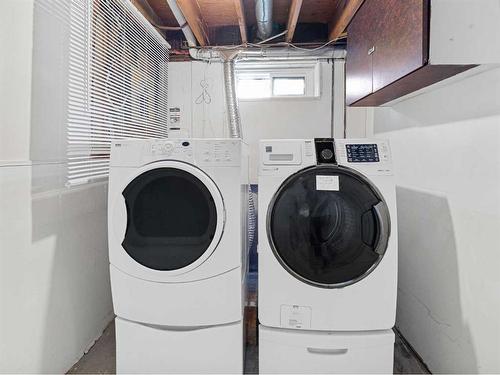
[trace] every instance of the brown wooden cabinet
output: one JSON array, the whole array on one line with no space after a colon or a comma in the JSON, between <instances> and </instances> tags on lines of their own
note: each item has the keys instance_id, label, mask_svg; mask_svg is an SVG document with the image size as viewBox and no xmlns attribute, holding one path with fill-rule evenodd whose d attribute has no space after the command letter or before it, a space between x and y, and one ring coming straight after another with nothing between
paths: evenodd
<instances>
[{"instance_id":1,"label":"brown wooden cabinet","mask_svg":"<svg viewBox=\"0 0 500 375\"><path fill-rule=\"evenodd\" d=\"M373 89L372 54L367 53L374 44L373 35L370 31L373 27L373 19L371 16L372 10L371 8L373 3L366 3L360 8L356 14L356 22L352 21L348 29L348 48L346 62L346 99L348 104L352 103L372 93Z\"/></svg>"},{"instance_id":2,"label":"brown wooden cabinet","mask_svg":"<svg viewBox=\"0 0 500 375\"><path fill-rule=\"evenodd\" d=\"M348 31L346 66L346 101L348 105L359 106L375 106L383 104L465 70L475 65L435 65L429 64L429 48L430 0L365 0L348 27Z\"/></svg>"}]
</instances>

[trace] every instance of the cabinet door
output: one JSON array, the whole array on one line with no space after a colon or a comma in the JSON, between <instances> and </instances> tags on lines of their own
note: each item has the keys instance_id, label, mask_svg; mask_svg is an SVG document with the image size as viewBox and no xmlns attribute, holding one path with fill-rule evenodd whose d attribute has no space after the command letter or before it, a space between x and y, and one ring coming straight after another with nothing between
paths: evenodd
<instances>
[{"instance_id":1,"label":"cabinet door","mask_svg":"<svg viewBox=\"0 0 500 375\"><path fill-rule=\"evenodd\" d=\"M421 67L427 63L428 57L429 0L366 0L375 7L376 12L374 16L375 50L372 55L373 61L373 93L385 87Z\"/></svg>"},{"instance_id":2,"label":"cabinet door","mask_svg":"<svg viewBox=\"0 0 500 375\"><path fill-rule=\"evenodd\" d=\"M349 105L366 96L372 93L372 56L369 52L373 45L374 41L373 27L375 23L374 18L374 13L373 0L366 0L358 11L348 27L347 31L348 35L347 42L346 71L346 103Z\"/></svg>"}]
</instances>

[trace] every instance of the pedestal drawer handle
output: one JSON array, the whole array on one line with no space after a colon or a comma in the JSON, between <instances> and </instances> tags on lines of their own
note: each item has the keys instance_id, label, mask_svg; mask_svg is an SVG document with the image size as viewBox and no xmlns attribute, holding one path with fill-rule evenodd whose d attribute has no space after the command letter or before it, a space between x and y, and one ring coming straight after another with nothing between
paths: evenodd
<instances>
[{"instance_id":1,"label":"pedestal drawer handle","mask_svg":"<svg viewBox=\"0 0 500 375\"><path fill-rule=\"evenodd\" d=\"M307 351L310 353L317 354L338 355L342 355L347 353L349 349L345 348L337 349L317 348L307 347Z\"/></svg>"}]
</instances>

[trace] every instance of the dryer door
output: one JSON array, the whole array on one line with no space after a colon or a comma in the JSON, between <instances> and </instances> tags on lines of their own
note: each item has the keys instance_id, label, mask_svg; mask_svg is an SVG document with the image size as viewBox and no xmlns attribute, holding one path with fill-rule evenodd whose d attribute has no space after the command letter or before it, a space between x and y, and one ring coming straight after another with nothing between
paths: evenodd
<instances>
[{"instance_id":1,"label":"dryer door","mask_svg":"<svg viewBox=\"0 0 500 375\"><path fill-rule=\"evenodd\" d=\"M224 209L221 195L214 182L203 172L197 168L182 162L168 161L151 164L138 173L124 189L122 194L125 202L127 214L127 224L122 244L123 249L133 260L146 268L171 274L184 273L200 265L211 255L219 242L223 231L224 221Z\"/></svg>"},{"instance_id":2,"label":"dryer door","mask_svg":"<svg viewBox=\"0 0 500 375\"><path fill-rule=\"evenodd\" d=\"M269 207L267 219L268 237L274 254L286 270L299 279L315 286L329 288L344 287L365 278L380 262L386 250L390 231L390 220L386 204L378 191L368 179L353 169L334 165L312 167L302 170L285 180L273 198Z\"/></svg>"}]
</instances>

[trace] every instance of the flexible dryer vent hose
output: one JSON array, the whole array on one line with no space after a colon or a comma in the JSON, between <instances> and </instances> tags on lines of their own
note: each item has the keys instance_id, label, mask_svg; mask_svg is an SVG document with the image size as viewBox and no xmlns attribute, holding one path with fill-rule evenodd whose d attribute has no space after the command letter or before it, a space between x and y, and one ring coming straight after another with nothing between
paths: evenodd
<instances>
[{"instance_id":1,"label":"flexible dryer vent hose","mask_svg":"<svg viewBox=\"0 0 500 375\"><path fill-rule=\"evenodd\" d=\"M236 94L235 81L234 59L228 59L223 62L224 72L224 80L227 109L228 122L230 135L231 138L242 138L241 123L238 102Z\"/></svg>"}]
</instances>

